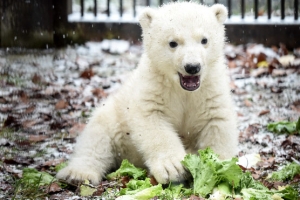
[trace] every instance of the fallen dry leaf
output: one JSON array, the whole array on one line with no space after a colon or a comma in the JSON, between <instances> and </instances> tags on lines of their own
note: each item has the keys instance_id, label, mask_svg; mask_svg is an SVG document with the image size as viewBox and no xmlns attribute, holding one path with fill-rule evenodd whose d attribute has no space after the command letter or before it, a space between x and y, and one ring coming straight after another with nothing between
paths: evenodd
<instances>
[{"instance_id":1,"label":"fallen dry leaf","mask_svg":"<svg viewBox=\"0 0 300 200\"><path fill-rule=\"evenodd\" d=\"M60 158L58 159L49 160L49 161L43 163L42 166L55 166L65 161L65 159L63 158Z\"/></svg>"},{"instance_id":2,"label":"fallen dry leaf","mask_svg":"<svg viewBox=\"0 0 300 200\"><path fill-rule=\"evenodd\" d=\"M69 106L68 102L64 100L60 100L56 103L55 108L56 110L65 109Z\"/></svg>"},{"instance_id":3,"label":"fallen dry leaf","mask_svg":"<svg viewBox=\"0 0 300 200\"><path fill-rule=\"evenodd\" d=\"M296 102L295 100L291 106L292 109L298 112L300 112L300 100L296 100Z\"/></svg>"},{"instance_id":4,"label":"fallen dry leaf","mask_svg":"<svg viewBox=\"0 0 300 200\"><path fill-rule=\"evenodd\" d=\"M50 186L48 186L47 191L47 193L55 193L61 191L62 189L57 182L53 182L53 184L52 182Z\"/></svg>"},{"instance_id":5,"label":"fallen dry leaf","mask_svg":"<svg viewBox=\"0 0 300 200\"><path fill-rule=\"evenodd\" d=\"M264 110L262 111L257 115L260 116L270 113L270 110Z\"/></svg>"},{"instance_id":6,"label":"fallen dry leaf","mask_svg":"<svg viewBox=\"0 0 300 200\"><path fill-rule=\"evenodd\" d=\"M259 63L263 61L267 61L266 60L267 57L265 53L261 52L257 55L257 63Z\"/></svg>"},{"instance_id":7,"label":"fallen dry leaf","mask_svg":"<svg viewBox=\"0 0 300 200\"><path fill-rule=\"evenodd\" d=\"M86 124L81 123L77 123L73 125L69 130L69 136L72 138L74 138L78 136L84 129L86 125Z\"/></svg>"},{"instance_id":8,"label":"fallen dry leaf","mask_svg":"<svg viewBox=\"0 0 300 200\"><path fill-rule=\"evenodd\" d=\"M50 136L44 135L29 135L28 140L31 142L39 142L43 141L49 137Z\"/></svg>"},{"instance_id":9,"label":"fallen dry leaf","mask_svg":"<svg viewBox=\"0 0 300 200\"><path fill-rule=\"evenodd\" d=\"M80 77L86 79L90 79L95 75L92 69L88 68L90 69L87 69L80 74Z\"/></svg>"},{"instance_id":10,"label":"fallen dry leaf","mask_svg":"<svg viewBox=\"0 0 300 200\"><path fill-rule=\"evenodd\" d=\"M252 106L252 102L250 100L246 99L244 101L244 105L248 107L251 107Z\"/></svg>"},{"instance_id":11,"label":"fallen dry leaf","mask_svg":"<svg viewBox=\"0 0 300 200\"><path fill-rule=\"evenodd\" d=\"M106 98L108 95L104 90L100 88L95 88L97 89L93 89L92 92L93 95L99 98Z\"/></svg>"},{"instance_id":12,"label":"fallen dry leaf","mask_svg":"<svg viewBox=\"0 0 300 200\"><path fill-rule=\"evenodd\" d=\"M36 74L34 74L34 75L31 80L32 80L33 83L38 84L42 82L42 80L41 76L40 76Z\"/></svg>"},{"instance_id":13,"label":"fallen dry leaf","mask_svg":"<svg viewBox=\"0 0 300 200\"><path fill-rule=\"evenodd\" d=\"M272 87L271 88L271 92L274 93L282 93L282 89L280 87L274 86Z\"/></svg>"}]
</instances>

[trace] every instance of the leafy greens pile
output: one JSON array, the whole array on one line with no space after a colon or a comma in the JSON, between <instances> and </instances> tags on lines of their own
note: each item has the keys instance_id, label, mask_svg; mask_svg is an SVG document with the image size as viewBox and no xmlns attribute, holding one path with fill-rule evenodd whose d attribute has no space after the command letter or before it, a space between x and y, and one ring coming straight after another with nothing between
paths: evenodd
<instances>
[{"instance_id":1,"label":"leafy greens pile","mask_svg":"<svg viewBox=\"0 0 300 200\"><path fill-rule=\"evenodd\" d=\"M143 169L136 168L126 160L124 160L120 168L115 172L107 176L110 178L114 178L122 176L127 176L134 177L126 184L126 188L121 189L119 194L121 198L119 199L149 199L155 197L163 199L172 199L186 197L190 196L192 194L205 198L212 199L224 199L240 198L246 200L256 200L263 199L270 200L279 199L294 200L298 199L299 195L297 191L293 187L289 186L282 187L278 190L274 189L270 190L261 183L253 179L253 178L250 172L243 172L239 165L237 165L238 158L233 158L230 160L221 161L218 157L210 148L203 150L199 150L198 155L188 154L181 163L190 171L193 178L192 187L190 188L185 188L182 184L178 185L174 185L170 184L167 188L163 189L161 184L154 186L150 183L150 178L146 178L146 173ZM291 169L295 172L293 175L300 173L300 166L294 163ZM287 173L287 170L282 173Z\"/></svg>"},{"instance_id":2,"label":"leafy greens pile","mask_svg":"<svg viewBox=\"0 0 300 200\"><path fill-rule=\"evenodd\" d=\"M218 157L210 148L198 151L198 155L188 154L181 163L190 171L193 179L187 188L182 184L170 184L166 187L160 184L154 185L151 184L151 179L147 177L146 170L136 167L127 160L123 160L122 164L118 170L108 175L107 179L121 180L124 176L132 178L126 184L126 188L121 188L115 196L120 196L116 199L130 200L137 199L150 199L156 197L160 199L180 199L194 195L213 200L239 199L248 200L299 200L299 194L296 189L289 185L281 187L277 190L273 189L270 190L258 181L254 180L250 172L244 172L237 163L239 158L233 158L229 160L222 161ZM20 180L20 186L30 188L34 187L46 186L56 182L61 186L63 186L59 181L49 174L45 172L40 172L34 169L25 168L23 171L23 176ZM283 181L292 180L295 176L300 174L300 165L294 162L284 167L279 172L274 172L267 177L267 181ZM92 196L97 189L96 187L90 186L88 180L80 186L80 196ZM66 164L57 166L57 170Z\"/></svg>"},{"instance_id":3,"label":"leafy greens pile","mask_svg":"<svg viewBox=\"0 0 300 200\"><path fill-rule=\"evenodd\" d=\"M187 155L182 163L191 173L193 177L193 193L202 197L210 197L210 199L229 199L232 197L237 198L241 198L245 200L255 200L264 199L268 200L277 199L297 200L299 196L298 192L290 186L283 187L281 190L270 190L258 181L254 180L250 172L243 172L240 167L236 164L238 160L237 158L233 158L230 160L221 161L215 153L210 149L208 148L204 150L199 150L199 155Z\"/></svg>"}]
</instances>

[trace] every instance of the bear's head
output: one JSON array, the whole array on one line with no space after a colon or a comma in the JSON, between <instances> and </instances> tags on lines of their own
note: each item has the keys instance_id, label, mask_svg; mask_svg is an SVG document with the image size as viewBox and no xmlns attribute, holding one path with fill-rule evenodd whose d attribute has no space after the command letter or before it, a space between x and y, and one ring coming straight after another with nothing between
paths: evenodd
<instances>
[{"instance_id":1,"label":"bear's head","mask_svg":"<svg viewBox=\"0 0 300 200\"><path fill-rule=\"evenodd\" d=\"M139 19L143 32L143 38L144 50L150 61L150 66L155 68L161 73L180 84L182 88L189 91L193 91L199 88L201 81L210 69L223 55L223 50L225 39L225 33L223 24L227 17L227 11L226 7L220 4L216 4L210 7L189 2L182 2L180 3L173 3L167 4L157 9L150 8L146 8Z\"/></svg>"}]
</instances>

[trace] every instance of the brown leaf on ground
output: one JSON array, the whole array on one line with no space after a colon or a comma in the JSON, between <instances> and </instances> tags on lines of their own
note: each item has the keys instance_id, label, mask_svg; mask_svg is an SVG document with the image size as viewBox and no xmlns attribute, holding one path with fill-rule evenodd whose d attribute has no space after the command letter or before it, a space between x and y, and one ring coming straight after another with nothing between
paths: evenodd
<instances>
[{"instance_id":1,"label":"brown leaf on ground","mask_svg":"<svg viewBox=\"0 0 300 200\"><path fill-rule=\"evenodd\" d=\"M86 124L81 123L77 123L73 125L69 130L69 136L72 138L74 138L78 136L84 129L86 125Z\"/></svg>"},{"instance_id":2,"label":"brown leaf on ground","mask_svg":"<svg viewBox=\"0 0 300 200\"><path fill-rule=\"evenodd\" d=\"M274 86L270 88L272 93L282 93L282 89L280 87Z\"/></svg>"},{"instance_id":3,"label":"brown leaf on ground","mask_svg":"<svg viewBox=\"0 0 300 200\"><path fill-rule=\"evenodd\" d=\"M266 61L267 56L265 56L267 55L261 52L257 55L257 63L264 61Z\"/></svg>"},{"instance_id":4,"label":"brown leaf on ground","mask_svg":"<svg viewBox=\"0 0 300 200\"><path fill-rule=\"evenodd\" d=\"M270 113L270 110L264 110L262 111L257 115L260 116Z\"/></svg>"},{"instance_id":5,"label":"brown leaf on ground","mask_svg":"<svg viewBox=\"0 0 300 200\"><path fill-rule=\"evenodd\" d=\"M28 140L31 142L39 142L43 141L49 137L50 136L44 135L29 135Z\"/></svg>"},{"instance_id":6,"label":"brown leaf on ground","mask_svg":"<svg viewBox=\"0 0 300 200\"><path fill-rule=\"evenodd\" d=\"M31 128L32 127L40 121L39 119L35 119L33 120L26 120L22 122L23 129L24 128Z\"/></svg>"},{"instance_id":7,"label":"brown leaf on ground","mask_svg":"<svg viewBox=\"0 0 300 200\"><path fill-rule=\"evenodd\" d=\"M55 166L63 162L64 162L65 159L63 158L58 158L60 159L56 159L50 160L48 161L43 163L42 166Z\"/></svg>"},{"instance_id":8,"label":"brown leaf on ground","mask_svg":"<svg viewBox=\"0 0 300 200\"><path fill-rule=\"evenodd\" d=\"M99 98L104 98L108 96L108 95L104 90L100 88L95 88L97 89L93 89L92 92L93 95Z\"/></svg>"},{"instance_id":9,"label":"brown leaf on ground","mask_svg":"<svg viewBox=\"0 0 300 200\"><path fill-rule=\"evenodd\" d=\"M42 80L41 76L40 76L36 74L35 73L31 80L33 83L38 84L42 82Z\"/></svg>"},{"instance_id":10,"label":"brown leaf on ground","mask_svg":"<svg viewBox=\"0 0 300 200\"><path fill-rule=\"evenodd\" d=\"M30 114L35 110L36 106L34 105L29 106L28 108L26 108L25 112L26 114Z\"/></svg>"},{"instance_id":11,"label":"brown leaf on ground","mask_svg":"<svg viewBox=\"0 0 300 200\"><path fill-rule=\"evenodd\" d=\"M5 99L5 98L0 96L0 102L1 104L5 104L9 102Z\"/></svg>"},{"instance_id":12,"label":"brown leaf on ground","mask_svg":"<svg viewBox=\"0 0 300 200\"><path fill-rule=\"evenodd\" d=\"M28 101L28 95L23 91L19 91L17 94L18 97L20 97L20 99L23 103L27 103Z\"/></svg>"},{"instance_id":13,"label":"brown leaf on ground","mask_svg":"<svg viewBox=\"0 0 300 200\"><path fill-rule=\"evenodd\" d=\"M251 107L252 106L252 102L250 100L246 99L244 101L244 105L248 107Z\"/></svg>"},{"instance_id":14,"label":"brown leaf on ground","mask_svg":"<svg viewBox=\"0 0 300 200\"><path fill-rule=\"evenodd\" d=\"M62 189L57 182L53 182L53 184L52 182L50 186L48 186L47 191L47 193L55 193L61 191Z\"/></svg>"},{"instance_id":15,"label":"brown leaf on ground","mask_svg":"<svg viewBox=\"0 0 300 200\"><path fill-rule=\"evenodd\" d=\"M94 192L92 196L101 196L103 194L105 190L103 186L98 187L96 189L98 190Z\"/></svg>"},{"instance_id":16,"label":"brown leaf on ground","mask_svg":"<svg viewBox=\"0 0 300 200\"><path fill-rule=\"evenodd\" d=\"M291 135L287 137L287 139L282 142L281 146L284 148L289 147L287 146L298 148L300 151L300 138L295 135Z\"/></svg>"},{"instance_id":17,"label":"brown leaf on ground","mask_svg":"<svg viewBox=\"0 0 300 200\"><path fill-rule=\"evenodd\" d=\"M270 157L268 158L262 158L262 160L257 163L257 167L258 166L263 169L273 169L274 167L275 159L274 157Z\"/></svg>"},{"instance_id":18,"label":"brown leaf on ground","mask_svg":"<svg viewBox=\"0 0 300 200\"><path fill-rule=\"evenodd\" d=\"M292 184L295 183L300 183L300 174L297 174L297 176L296 174L291 182Z\"/></svg>"},{"instance_id":19,"label":"brown leaf on ground","mask_svg":"<svg viewBox=\"0 0 300 200\"><path fill-rule=\"evenodd\" d=\"M292 110L299 112L300 112L300 100L298 100L294 102L293 103L291 106Z\"/></svg>"},{"instance_id":20,"label":"brown leaf on ground","mask_svg":"<svg viewBox=\"0 0 300 200\"><path fill-rule=\"evenodd\" d=\"M252 124L248 126L245 130L245 131L240 133L239 141L242 142L249 140L254 137L252 136L260 131L259 130L259 129L261 125L257 124Z\"/></svg>"},{"instance_id":21,"label":"brown leaf on ground","mask_svg":"<svg viewBox=\"0 0 300 200\"><path fill-rule=\"evenodd\" d=\"M88 68L90 69L87 69L80 74L80 77L86 79L90 79L95 75L92 69Z\"/></svg>"},{"instance_id":22,"label":"brown leaf on ground","mask_svg":"<svg viewBox=\"0 0 300 200\"><path fill-rule=\"evenodd\" d=\"M262 180L262 184L269 189L272 189L274 187L274 183L266 181L267 180Z\"/></svg>"},{"instance_id":23,"label":"brown leaf on ground","mask_svg":"<svg viewBox=\"0 0 300 200\"><path fill-rule=\"evenodd\" d=\"M69 106L68 102L64 100L60 100L56 103L55 108L56 110L65 109Z\"/></svg>"}]
</instances>

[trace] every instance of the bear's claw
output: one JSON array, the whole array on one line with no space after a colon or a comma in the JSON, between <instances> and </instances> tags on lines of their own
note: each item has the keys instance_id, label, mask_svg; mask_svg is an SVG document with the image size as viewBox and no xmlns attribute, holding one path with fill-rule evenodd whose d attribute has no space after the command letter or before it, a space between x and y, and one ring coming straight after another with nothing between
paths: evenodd
<instances>
[{"instance_id":1,"label":"bear's claw","mask_svg":"<svg viewBox=\"0 0 300 200\"><path fill-rule=\"evenodd\" d=\"M80 167L76 167L68 166L58 172L56 176L59 179L63 179L70 183L77 183L82 182L86 180L89 180L93 185L97 185L100 183L101 179L101 178L97 172L93 171L90 169Z\"/></svg>"},{"instance_id":2,"label":"bear's claw","mask_svg":"<svg viewBox=\"0 0 300 200\"><path fill-rule=\"evenodd\" d=\"M180 159L173 157L169 157L169 158L161 160L157 160L153 162L150 165L150 172L155 178L157 182L164 184L171 182L180 182L184 180L188 175L185 169L181 163L181 159Z\"/></svg>"}]
</instances>

